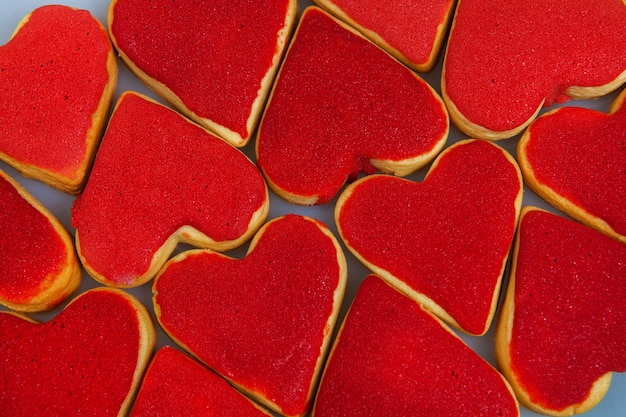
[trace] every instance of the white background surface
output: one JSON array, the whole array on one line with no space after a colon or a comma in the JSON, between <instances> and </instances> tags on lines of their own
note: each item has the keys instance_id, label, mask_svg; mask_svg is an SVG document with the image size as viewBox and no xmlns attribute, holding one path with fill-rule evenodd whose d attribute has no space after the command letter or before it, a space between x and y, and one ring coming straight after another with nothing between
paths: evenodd
<instances>
[{"instance_id":1,"label":"white background surface","mask_svg":"<svg viewBox=\"0 0 626 417\"><path fill-rule=\"evenodd\" d=\"M18 181L41 202L64 224L71 234L75 233L70 224L70 210L74 197L56 191L37 181L25 178L7 165L0 161L0 168ZM584 416L590 417L626 417L626 374L614 374L612 384L607 395L599 405ZM51 3L46 1L9 0L0 2L0 45L6 44L20 19L38 6ZM271 193L269 218L273 218L290 213L307 215L318 219L325 223L339 239L333 216L334 201L322 206L302 207L288 204ZM348 261L349 281L342 316L353 297L361 281L369 272L343 247ZM115 99L124 91L131 90L140 92L163 102L145 86L119 61L119 76ZM485 336L478 337L459 334L473 349L491 363L495 365L492 328ZM106 26L107 10L109 4L107 0L65 0L60 3L88 10ZM572 102L565 104L592 108L607 112L615 93L597 100ZM151 282L140 287L128 290L147 306L152 313ZM430 73L420 75L440 93L440 83L441 57L438 66ZM523 205L533 205L557 212L526 188ZM514 156L518 137L496 142ZM80 292L100 285L84 272ZM158 334L157 348L172 343L155 322ZM63 305L48 313L33 315L38 321L47 321L63 308ZM447 145L467 137L452 127ZM254 161L254 138L242 151ZM428 167L408 177L416 181L421 181L427 171ZM243 257L248 245L227 254L237 258ZM534 416L538 415L521 407L521 416ZM300 0L300 11L312 2ZM505 274L505 285L508 268ZM187 249L181 246L179 250Z\"/></svg>"}]
</instances>

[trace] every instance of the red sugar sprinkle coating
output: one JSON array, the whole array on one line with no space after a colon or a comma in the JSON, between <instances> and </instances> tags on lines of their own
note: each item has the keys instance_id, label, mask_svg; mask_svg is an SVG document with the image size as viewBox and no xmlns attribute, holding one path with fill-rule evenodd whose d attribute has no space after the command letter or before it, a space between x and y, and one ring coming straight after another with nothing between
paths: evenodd
<instances>
[{"instance_id":1,"label":"red sugar sprinkle coating","mask_svg":"<svg viewBox=\"0 0 626 417\"><path fill-rule=\"evenodd\" d=\"M455 2L448 0L408 0L404 1L390 0L359 1L353 0L332 0L330 1L351 19L366 29L375 33L383 39L389 45L400 52L411 62L418 64L424 64L430 59L434 46L439 24L443 24L446 15Z\"/></svg>"},{"instance_id":2,"label":"red sugar sprinkle coating","mask_svg":"<svg viewBox=\"0 0 626 417\"><path fill-rule=\"evenodd\" d=\"M528 132L530 138L525 149L525 155L539 183L548 187L593 215L604 220L619 234L626 235L626 106L622 106L611 115L581 108L563 108L554 113L537 119L530 127Z\"/></svg>"},{"instance_id":3,"label":"red sugar sprinkle coating","mask_svg":"<svg viewBox=\"0 0 626 417\"><path fill-rule=\"evenodd\" d=\"M381 175L368 177L355 184L338 212L337 221L346 244L369 264L385 270L417 292L429 297L455 319L460 327L473 334L482 334L488 321L497 284L501 279L503 267L512 242L519 208L515 205L521 191L520 175L514 164L504 156L503 150L484 141L472 141L446 150L437 161L423 182L417 183L391 176Z\"/></svg>"},{"instance_id":4,"label":"red sugar sprinkle coating","mask_svg":"<svg viewBox=\"0 0 626 417\"><path fill-rule=\"evenodd\" d=\"M283 30L289 2L285 0L264 1L255 5L245 0L202 1L140 0L117 0L114 5L111 31L119 48L146 74L171 89L192 112L201 117L209 119L245 137L250 136L246 124L250 114L253 102L257 97L263 78L270 69L277 47L278 32Z\"/></svg>"},{"instance_id":5,"label":"red sugar sprinkle coating","mask_svg":"<svg viewBox=\"0 0 626 417\"><path fill-rule=\"evenodd\" d=\"M131 417L154 416L232 416L251 417L268 416L223 379L188 356L172 347L165 346L156 353L144 377L142 385L132 410Z\"/></svg>"},{"instance_id":6,"label":"red sugar sprinkle coating","mask_svg":"<svg viewBox=\"0 0 626 417\"><path fill-rule=\"evenodd\" d=\"M161 325L174 339L182 343L202 361L237 385L258 392L281 408L286 415L302 415L310 405L307 398L324 337L333 331L328 322L334 307L333 295L340 284L340 272L336 247L327 235L322 233L314 223L293 214L267 224L253 249L245 258L238 260L212 252L200 252L189 254L182 260L170 263L154 283L155 301Z\"/></svg>"},{"instance_id":7,"label":"red sugar sprinkle coating","mask_svg":"<svg viewBox=\"0 0 626 417\"><path fill-rule=\"evenodd\" d=\"M257 142L257 162L270 181L287 192L303 196L318 196L318 204L326 203L335 196L345 182L356 177L361 172L372 173L376 170L370 163L370 159L398 161L420 157L433 158L437 146L447 138L448 120L443 103L424 81L368 41L347 30L319 9L312 8L305 12L289 50L262 121Z\"/></svg>"},{"instance_id":8,"label":"red sugar sprinkle coating","mask_svg":"<svg viewBox=\"0 0 626 417\"><path fill-rule=\"evenodd\" d=\"M422 310L418 304L391 288L374 275L366 278L360 288L346 318L323 376L314 408L316 416L353 416L357 417L376 416L519 416L518 404L501 376L489 365L431 315Z\"/></svg>"},{"instance_id":9,"label":"red sugar sprinkle coating","mask_svg":"<svg viewBox=\"0 0 626 417\"><path fill-rule=\"evenodd\" d=\"M107 33L87 11L73 9L63 6L44 6L33 11L28 21L0 51L0 152L25 164L32 164L55 173L71 178L80 167L85 157L87 132L92 126L92 116L96 111L105 87L108 82L107 59L112 48Z\"/></svg>"},{"instance_id":10,"label":"red sugar sprinkle coating","mask_svg":"<svg viewBox=\"0 0 626 417\"><path fill-rule=\"evenodd\" d=\"M10 182L0 175L0 233L0 297L16 303L27 301L39 293L40 286L44 283L48 275L60 272L65 264L68 255L63 241L48 219L20 195Z\"/></svg>"},{"instance_id":11,"label":"red sugar sprinkle coating","mask_svg":"<svg viewBox=\"0 0 626 417\"><path fill-rule=\"evenodd\" d=\"M10 415L39 416L84 415L108 417L117 415L131 388L139 350L139 333L136 312L126 299L108 292L94 291L80 296L52 320L42 324L31 322L7 313L0 313L0 349L2 353L2 365L0 369L0 415L6 416Z\"/></svg>"},{"instance_id":12,"label":"red sugar sprinkle coating","mask_svg":"<svg viewBox=\"0 0 626 417\"><path fill-rule=\"evenodd\" d=\"M521 1L501 0L494 1L462 0L459 5L447 49L444 68L446 93L462 114L471 122L495 131L506 131L520 126L529 119L545 100L544 105L567 100L566 89L571 86L592 87L603 86L614 80L626 70L626 32L624 28L626 9L623 0L561 0Z\"/></svg>"},{"instance_id":13,"label":"red sugar sprinkle coating","mask_svg":"<svg viewBox=\"0 0 626 417\"><path fill-rule=\"evenodd\" d=\"M265 184L258 170L241 152L165 107L134 94L125 94L120 100L110 122L84 192L75 202L72 211L72 223L78 231L80 252L89 265L113 282L128 282L146 272L155 253L175 231L186 225L193 227L218 242L238 239L247 232L253 216L266 202L267 192Z\"/></svg>"},{"instance_id":14,"label":"red sugar sprinkle coating","mask_svg":"<svg viewBox=\"0 0 626 417\"><path fill-rule=\"evenodd\" d=\"M532 401L546 408L558 410L580 402L586 398L593 382L609 371L626 372L626 246L580 224L553 214L537 210L526 213L521 222L518 256L516 264L514 310L510 348L511 368L522 387L529 394Z\"/></svg>"}]
</instances>

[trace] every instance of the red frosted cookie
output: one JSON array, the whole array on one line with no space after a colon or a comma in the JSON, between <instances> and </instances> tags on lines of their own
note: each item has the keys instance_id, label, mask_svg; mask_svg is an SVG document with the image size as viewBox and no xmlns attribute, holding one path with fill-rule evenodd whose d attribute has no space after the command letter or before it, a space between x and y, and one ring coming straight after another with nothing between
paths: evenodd
<instances>
[{"instance_id":1,"label":"red frosted cookie","mask_svg":"<svg viewBox=\"0 0 626 417\"><path fill-rule=\"evenodd\" d=\"M506 151L486 141L469 140L459 142L448 148L436 159L424 181L420 183L385 175L366 177L350 185L339 198L335 210L335 217L340 234L348 248L371 270L425 306L447 322L468 333L478 335L486 332L494 315L504 268L513 239L522 199L522 180L517 164Z\"/></svg>"},{"instance_id":2,"label":"red frosted cookie","mask_svg":"<svg viewBox=\"0 0 626 417\"><path fill-rule=\"evenodd\" d=\"M223 379L183 353L171 347L165 346L156 353L145 374L131 413L130 417L155 416L184 416L188 417L223 416L256 417L269 416L270 414L264 411L237 391Z\"/></svg>"},{"instance_id":3,"label":"red frosted cookie","mask_svg":"<svg viewBox=\"0 0 626 417\"><path fill-rule=\"evenodd\" d=\"M37 323L24 316L4 312L0 313L0 346L2 350L2 365L0 369L0 416L99 416L106 417L126 415L154 346L155 340L155 330L147 310L134 298L121 290L107 289L93 289L82 294L71 302L65 309L49 322Z\"/></svg>"},{"instance_id":4,"label":"red frosted cookie","mask_svg":"<svg viewBox=\"0 0 626 417\"><path fill-rule=\"evenodd\" d=\"M393 289L373 274L364 280L342 325L323 374L313 413L315 417L352 416L357 417L378 416L497 416L504 417L519 416L519 407L511 389L502 376L443 324L413 301Z\"/></svg>"},{"instance_id":5,"label":"red frosted cookie","mask_svg":"<svg viewBox=\"0 0 626 417\"><path fill-rule=\"evenodd\" d=\"M111 37L124 62L146 84L188 116L238 147L246 144L255 131L258 120L293 28L298 6L297 0L276 0L257 2L230 0L193 1L189 0L112 0L108 15Z\"/></svg>"},{"instance_id":6,"label":"red frosted cookie","mask_svg":"<svg viewBox=\"0 0 626 417\"><path fill-rule=\"evenodd\" d=\"M524 179L530 188L560 210L584 223L626 243L626 107L624 103L626 95L626 89L615 100L608 114L582 108L570 107L558 109L544 115L533 122L522 137L518 145L517 156Z\"/></svg>"},{"instance_id":7,"label":"red frosted cookie","mask_svg":"<svg viewBox=\"0 0 626 417\"><path fill-rule=\"evenodd\" d=\"M77 289L81 281L81 269L75 254L73 241L67 231L55 217L21 186L0 170L0 255L0 304L15 310L26 312L34 312L48 310L62 302Z\"/></svg>"},{"instance_id":8,"label":"red frosted cookie","mask_svg":"<svg viewBox=\"0 0 626 417\"><path fill-rule=\"evenodd\" d=\"M442 95L448 107L451 119L459 129L471 136L489 139L503 139L519 133L535 118L542 107L573 98L594 98L611 92L626 81L626 5L623 0L500 0L486 2L482 0L459 0L445 56L442 74Z\"/></svg>"},{"instance_id":9,"label":"red frosted cookie","mask_svg":"<svg viewBox=\"0 0 626 417\"><path fill-rule=\"evenodd\" d=\"M314 2L357 29L366 36L412 69L423 72L430 71L436 63L449 25L449 20L453 13L455 4L454 0L373 0L369 1L347 0L314 0Z\"/></svg>"},{"instance_id":10,"label":"red frosted cookie","mask_svg":"<svg viewBox=\"0 0 626 417\"><path fill-rule=\"evenodd\" d=\"M196 250L182 253L166 264L154 282L154 304L156 315L163 329L176 341L241 390L273 410L287 416L302 416L309 410L344 295L347 277L346 262L338 242L324 225L315 220L295 215L289 215L268 222L255 236L244 259L237 260L215 252Z\"/></svg>"},{"instance_id":11,"label":"red frosted cookie","mask_svg":"<svg viewBox=\"0 0 626 417\"><path fill-rule=\"evenodd\" d=\"M83 266L97 280L106 284L123 287L137 286L151 279L165 262L179 241L218 250L231 249L240 245L250 238L267 217L269 202L267 187L255 165L238 150L166 107L135 93L125 93L119 99L104 137L85 190L75 201L72 211L72 223L76 229L76 244Z\"/></svg>"},{"instance_id":12,"label":"red frosted cookie","mask_svg":"<svg viewBox=\"0 0 626 417\"><path fill-rule=\"evenodd\" d=\"M106 123L117 79L117 62L106 30L88 11L53 5L37 8L21 21L9 42L0 48L0 158L26 176L36 178L61 191L75 194L81 191Z\"/></svg>"},{"instance_id":13,"label":"red frosted cookie","mask_svg":"<svg viewBox=\"0 0 626 417\"><path fill-rule=\"evenodd\" d=\"M567 415L586 412L600 402L610 385L612 372L626 372L626 246L592 229L571 220L532 207L523 209L513 256L510 281L496 334L496 358L522 404L535 411L550 415Z\"/></svg>"},{"instance_id":14,"label":"red frosted cookie","mask_svg":"<svg viewBox=\"0 0 626 417\"><path fill-rule=\"evenodd\" d=\"M287 201L304 205L321 204L330 201L347 181L354 179L360 172L373 173L376 169L405 176L430 162L445 145L449 128L448 116L441 98L419 77L366 39L317 8L311 7L305 11L281 69L260 126L256 146L257 162L272 189Z\"/></svg>"}]
</instances>

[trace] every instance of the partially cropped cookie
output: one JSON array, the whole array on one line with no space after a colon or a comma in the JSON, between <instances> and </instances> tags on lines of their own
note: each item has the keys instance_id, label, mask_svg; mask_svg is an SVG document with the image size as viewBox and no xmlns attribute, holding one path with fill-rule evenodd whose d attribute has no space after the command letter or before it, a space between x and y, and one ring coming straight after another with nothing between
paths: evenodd
<instances>
[{"instance_id":1,"label":"partially cropped cookie","mask_svg":"<svg viewBox=\"0 0 626 417\"><path fill-rule=\"evenodd\" d=\"M426 82L375 45L350 28L317 7L310 7L304 12L279 74L261 122L256 143L257 162L272 189L285 200L302 205L325 204L337 195L345 183L353 180L361 173L369 174L378 171L400 175L407 175L431 162L444 146L449 132L448 114L440 97Z\"/></svg>"},{"instance_id":2,"label":"partially cropped cookie","mask_svg":"<svg viewBox=\"0 0 626 417\"><path fill-rule=\"evenodd\" d=\"M321 381L313 412L314 417L352 416L357 417L402 416L424 417L429 416L488 416L519 417L519 407L511 389L501 374L473 351L445 325L413 301L391 287L377 276L367 276L359 289L335 341Z\"/></svg>"},{"instance_id":3,"label":"partially cropped cookie","mask_svg":"<svg viewBox=\"0 0 626 417\"><path fill-rule=\"evenodd\" d=\"M499 366L513 387L520 402L532 410L548 415L561 416L583 413L595 407L602 399L611 384L611 372L626 372L626 245L572 220L532 207L523 209L515 245L509 285L496 332L496 355Z\"/></svg>"},{"instance_id":4,"label":"partially cropped cookie","mask_svg":"<svg viewBox=\"0 0 626 417\"><path fill-rule=\"evenodd\" d=\"M0 312L0 345L2 349L2 365L0 369L0 415L41 417L56 416L126 416L155 344L155 329L147 309L136 299L124 291L106 288L88 290L76 298L62 311L48 322L38 323L27 317L12 313Z\"/></svg>"},{"instance_id":5,"label":"partially cropped cookie","mask_svg":"<svg viewBox=\"0 0 626 417\"><path fill-rule=\"evenodd\" d=\"M517 156L526 184L534 191L554 206L570 216L615 238L626 244L626 89L615 98L608 114L593 110L575 107L565 107L545 114L534 121L524 133L518 144Z\"/></svg>"},{"instance_id":6,"label":"partially cropped cookie","mask_svg":"<svg viewBox=\"0 0 626 417\"><path fill-rule=\"evenodd\" d=\"M542 107L571 99L593 98L608 94L626 81L626 5L623 0L542 0L538 1L510 0L485 1L481 0L459 0L447 46L441 80L442 93L452 120L459 129L470 136L488 139L504 139L520 133L535 118Z\"/></svg>"},{"instance_id":7,"label":"partially cropped cookie","mask_svg":"<svg viewBox=\"0 0 626 417\"><path fill-rule=\"evenodd\" d=\"M271 415L239 392L225 380L203 365L177 349L169 346L165 346L158 350L147 369L132 409L130 417L175 416L197 417L212 416L265 417Z\"/></svg>"},{"instance_id":8,"label":"partially cropped cookie","mask_svg":"<svg viewBox=\"0 0 626 417\"><path fill-rule=\"evenodd\" d=\"M414 0L386 1L374 0L370 1L348 0L315 0L315 3L355 28L409 67L420 72L431 71L437 62L444 39L447 34L449 23L454 12L455 4L454 0Z\"/></svg>"},{"instance_id":9,"label":"partially cropped cookie","mask_svg":"<svg viewBox=\"0 0 626 417\"><path fill-rule=\"evenodd\" d=\"M108 117L117 79L117 62L106 29L87 11L59 5L49 5L35 9L20 22L8 43L0 48L0 158L26 176L35 178L61 191L76 194L82 190Z\"/></svg>"},{"instance_id":10,"label":"partially cropped cookie","mask_svg":"<svg viewBox=\"0 0 626 417\"><path fill-rule=\"evenodd\" d=\"M0 171L0 262L0 304L17 311L34 312L49 310L64 301L77 290L81 281L81 268L75 253L73 239L61 223L38 201L19 184L5 173Z\"/></svg>"},{"instance_id":11,"label":"partially cropped cookie","mask_svg":"<svg viewBox=\"0 0 626 417\"><path fill-rule=\"evenodd\" d=\"M122 59L143 82L186 115L238 147L244 146L254 134L262 110L297 17L297 0L273 0L258 2L223 0L200 1L186 0L113 0L109 6L108 21L111 38Z\"/></svg>"},{"instance_id":12,"label":"partially cropped cookie","mask_svg":"<svg viewBox=\"0 0 626 417\"><path fill-rule=\"evenodd\" d=\"M108 285L123 287L137 286L150 280L167 260L179 242L222 251L232 249L246 242L266 219L269 208L268 190L258 169L242 152L167 107L136 93L126 92L118 100L84 191L75 201L72 210L72 223L76 229L76 246L83 266L95 279Z\"/></svg>"},{"instance_id":13,"label":"partially cropped cookie","mask_svg":"<svg viewBox=\"0 0 626 417\"><path fill-rule=\"evenodd\" d=\"M266 223L255 236L245 257L238 260L215 252L197 250L184 252L171 259L160 272L153 284L155 313L160 324L171 338L256 401L284 416L305 416L310 409L343 299L347 278L347 264L340 245L326 226L316 220L296 215L287 215Z\"/></svg>"},{"instance_id":14,"label":"partially cropped cookie","mask_svg":"<svg viewBox=\"0 0 626 417\"><path fill-rule=\"evenodd\" d=\"M422 183L386 175L374 175L360 179L347 187L338 200L335 210L335 218L341 237L346 245L362 263L375 273L432 311L446 322L470 334L480 335L487 331L494 316L503 274L514 235L522 199L522 178L515 161L505 150L485 140L466 140L449 147L436 159Z\"/></svg>"}]
</instances>

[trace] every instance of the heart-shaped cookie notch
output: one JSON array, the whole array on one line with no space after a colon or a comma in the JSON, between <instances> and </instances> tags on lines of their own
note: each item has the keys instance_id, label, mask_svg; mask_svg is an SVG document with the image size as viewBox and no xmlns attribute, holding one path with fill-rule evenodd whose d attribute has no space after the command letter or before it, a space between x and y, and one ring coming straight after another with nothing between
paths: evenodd
<instances>
[{"instance_id":1,"label":"heart-shaped cookie notch","mask_svg":"<svg viewBox=\"0 0 626 417\"><path fill-rule=\"evenodd\" d=\"M449 132L448 114L440 97L426 82L355 31L316 7L310 7L304 12L277 78L260 125L256 143L257 164L264 174L269 186L282 198L295 204L310 205L327 203L337 195L346 182L352 181L361 173L370 174L379 171L403 176L409 174L431 162L444 146Z\"/></svg>"},{"instance_id":2,"label":"heart-shaped cookie notch","mask_svg":"<svg viewBox=\"0 0 626 417\"><path fill-rule=\"evenodd\" d=\"M364 265L436 314L450 324L468 333L477 335L484 334L489 327L496 308L502 277L514 235L522 199L522 183L521 174L515 161L505 150L484 140L465 140L449 147L436 159L423 182L419 183L387 175L376 175L363 178L350 185L340 196L335 209L335 218L341 237L346 245Z\"/></svg>"},{"instance_id":3,"label":"heart-shaped cookie notch","mask_svg":"<svg viewBox=\"0 0 626 417\"><path fill-rule=\"evenodd\" d=\"M117 101L84 192L76 199L72 208L72 223L76 229L76 246L82 263L89 274L97 280L108 285L122 287L138 286L152 279L180 242L221 251L232 249L245 243L265 221L269 208L268 188L256 166L240 151L174 111L140 94L126 91Z\"/></svg>"},{"instance_id":4,"label":"heart-shaped cookie notch","mask_svg":"<svg viewBox=\"0 0 626 417\"><path fill-rule=\"evenodd\" d=\"M45 323L38 323L27 317L13 313L0 312L0 347L3 353L3 363L0 369L0 411L2 415L50 416L55 415L124 416L131 404L155 345L155 329L147 310L139 301L127 293L116 289L100 288L87 291L70 302L56 317Z\"/></svg>"},{"instance_id":5,"label":"heart-shaped cookie notch","mask_svg":"<svg viewBox=\"0 0 626 417\"><path fill-rule=\"evenodd\" d=\"M458 4L447 44L441 81L442 95L455 125L469 136L487 139L505 139L520 133L538 114L542 107L571 99L588 99L605 95L615 90L626 81L626 32L623 25L626 20L626 4L621 0L542 0L530 2L523 0L502 0L485 2L481 0L460 0Z\"/></svg>"},{"instance_id":6,"label":"heart-shaped cookie notch","mask_svg":"<svg viewBox=\"0 0 626 417\"><path fill-rule=\"evenodd\" d=\"M546 113L533 122L525 132L518 143L517 156L525 183L535 192L555 207L574 218L626 244L626 89L613 100L608 114L593 110L575 107L565 107Z\"/></svg>"},{"instance_id":7,"label":"heart-shaped cookie notch","mask_svg":"<svg viewBox=\"0 0 626 417\"><path fill-rule=\"evenodd\" d=\"M247 255L239 260L215 252L198 250L183 252L168 262L156 278L153 287L155 312L161 326L174 340L238 388L269 408L286 416L303 416L309 411L343 298L347 279L347 265L340 246L330 231L319 221L294 214L272 220L262 227L251 242Z\"/></svg>"},{"instance_id":8,"label":"heart-shaped cookie notch","mask_svg":"<svg viewBox=\"0 0 626 417\"><path fill-rule=\"evenodd\" d=\"M106 124L116 85L118 66L108 34L104 26L87 11L60 5L50 5L36 8L20 22L9 42L0 48L0 158L26 176L35 178L63 192L78 194L82 189Z\"/></svg>"}]
</instances>

